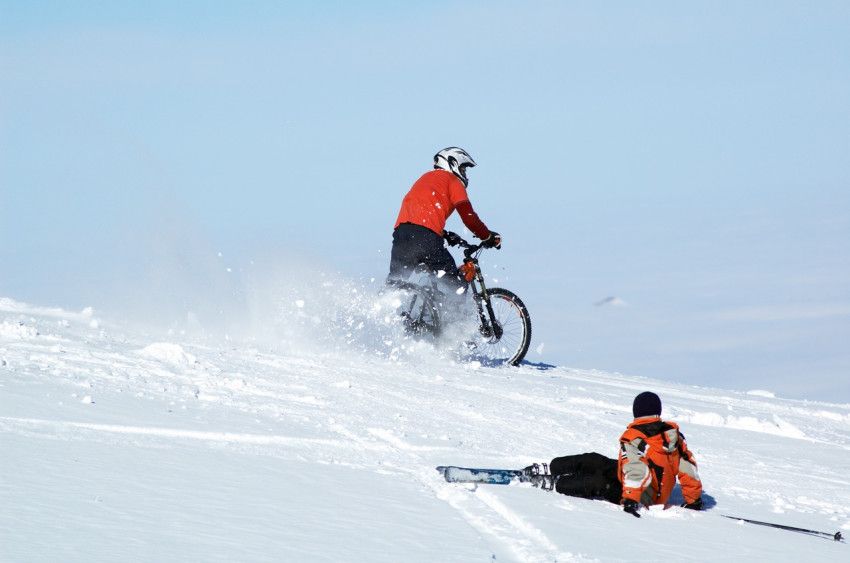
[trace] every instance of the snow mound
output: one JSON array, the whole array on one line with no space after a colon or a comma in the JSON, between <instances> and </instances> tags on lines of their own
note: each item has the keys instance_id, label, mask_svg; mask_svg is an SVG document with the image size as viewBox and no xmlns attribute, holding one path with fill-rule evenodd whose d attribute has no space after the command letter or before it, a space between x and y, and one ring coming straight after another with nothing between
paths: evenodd
<instances>
[{"instance_id":1,"label":"snow mound","mask_svg":"<svg viewBox=\"0 0 850 563\"><path fill-rule=\"evenodd\" d=\"M775 398L775 394L773 392L765 390L756 389L754 390L750 390L746 392L747 395L763 397L768 398Z\"/></svg>"},{"instance_id":2,"label":"snow mound","mask_svg":"<svg viewBox=\"0 0 850 563\"><path fill-rule=\"evenodd\" d=\"M806 434L802 430L774 415L771 420L764 420L751 416L725 416L712 412L704 412L678 416L677 421L709 426L751 431L793 438L805 438Z\"/></svg>"},{"instance_id":3,"label":"snow mound","mask_svg":"<svg viewBox=\"0 0 850 563\"><path fill-rule=\"evenodd\" d=\"M0 312L10 313L22 315L34 315L47 318L59 319L62 321L73 321L88 325L92 328L99 328L100 321L94 317L94 309L91 307L86 307L80 312L74 312L55 307L37 307L8 298L0 298Z\"/></svg>"},{"instance_id":4,"label":"snow mound","mask_svg":"<svg viewBox=\"0 0 850 563\"><path fill-rule=\"evenodd\" d=\"M0 338L17 339L26 339L33 338L39 335L37 329L31 326L26 325L21 322L11 322L5 321L0 324Z\"/></svg>"},{"instance_id":5,"label":"snow mound","mask_svg":"<svg viewBox=\"0 0 850 563\"><path fill-rule=\"evenodd\" d=\"M142 349L139 353L148 358L158 360L165 363L177 366L192 366L198 362L195 356L186 352L181 345L171 343L161 342L159 343L154 343Z\"/></svg>"}]
</instances>

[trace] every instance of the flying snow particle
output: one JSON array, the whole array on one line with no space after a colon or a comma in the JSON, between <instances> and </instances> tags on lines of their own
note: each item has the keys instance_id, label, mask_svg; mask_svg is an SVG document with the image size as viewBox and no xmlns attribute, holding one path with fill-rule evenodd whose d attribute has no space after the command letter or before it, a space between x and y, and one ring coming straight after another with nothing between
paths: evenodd
<instances>
[{"instance_id":1,"label":"flying snow particle","mask_svg":"<svg viewBox=\"0 0 850 563\"><path fill-rule=\"evenodd\" d=\"M297 308L304 308L305 304L305 301L300 299L294 302Z\"/></svg>"},{"instance_id":2,"label":"flying snow particle","mask_svg":"<svg viewBox=\"0 0 850 563\"><path fill-rule=\"evenodd\" d=\"M94 404L94 402L91 396L90 395L86 395L81 399L81 403L86 404Z\"/></svg>"},{"instance_id":3,"label":"flying snow particle","mask_svg":"<svg viewBox=\"0 0 850 563\"><path fill-rule=\"evenodd\" d=\"M463 295L461 294L465 293L465 287L461 287L457 289L456 292L457 295Z\"/></svg>"},{"instance_id":4,"label":"flying snow particle","mask_svg":"<svg viewBox=\"0 0 850 563\"><path fill-rule=\"evenodd\" d=\"M544 349L545 343L540 343L536 348L536 353L538 354L542 354Z\"/></svg>"},{"instance_id":5,"label":"flying snow particle","mask_svg":"<svg viewBox=\"0 0 850 563\"><path fill-rule=\"evenodd\" d=\"M444 270L438 270L437 272L437 276L438 278L442 278L446 273L446 271Z\"/></svg>"}]
</instances>

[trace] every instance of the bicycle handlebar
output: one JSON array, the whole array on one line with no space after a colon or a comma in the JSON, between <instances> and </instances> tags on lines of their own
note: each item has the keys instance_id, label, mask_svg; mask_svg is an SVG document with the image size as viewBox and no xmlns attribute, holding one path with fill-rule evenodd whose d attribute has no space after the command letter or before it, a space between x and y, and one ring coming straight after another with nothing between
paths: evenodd
<instances>
[{"instance_id":1,"label":"bicycle handlebar","mask_svg":"<svg viewBox=\"0 0 850 563\"><path fill-rule=\"evenodd\" d=\"M453 235L457 244L456 245L464 249L463 253L466 258L471 258L473 254L483 249L483 242L478 244L471 244L459 235L450 231L446 231L444 239L448 240Z\"/></svg>"}]
</instances>

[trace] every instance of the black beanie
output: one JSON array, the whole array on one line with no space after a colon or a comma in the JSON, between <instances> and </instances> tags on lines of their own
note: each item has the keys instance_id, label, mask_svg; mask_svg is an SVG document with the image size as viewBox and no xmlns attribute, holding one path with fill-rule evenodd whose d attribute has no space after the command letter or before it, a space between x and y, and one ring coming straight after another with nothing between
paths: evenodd
<instances>
[{"instance_id":1,"label":"black beanie","mask_svg":"<svg viewBox=\"0 0 850 563\"><path fill-rule=\"evenodd\" d=\"M633 414L635 418L640 418L650 416L660 416L662 407L660 398L654 392L645 391L636 396L633 403Z\"/></svg>"}]
</instances>

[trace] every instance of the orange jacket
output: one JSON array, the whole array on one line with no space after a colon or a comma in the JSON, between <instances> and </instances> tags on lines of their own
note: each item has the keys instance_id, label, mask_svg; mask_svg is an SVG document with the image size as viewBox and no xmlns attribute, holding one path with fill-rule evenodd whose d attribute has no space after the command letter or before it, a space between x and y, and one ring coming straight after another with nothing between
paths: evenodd
<instances>
[{"instance_id":1,"label":"orange jacket","mask_svg":"<svg viewBox=\"0 0 850 563\"><path fill-rule=\"evenodd\" d=\"M645 505L666 504L678 478L685 502L690 504L700 498L702 487L694 457L688 449L685 439L676 423L661 420L659 417L652 416L635 419L621 436L618 476L623 485L622 500L630 499Z\"/></svg>"},{"instance_id":2,"label":"orange jacket","mask_svg":"<svg viewBox=\"0 0 850 563\"><path fill-rule=\"evenodd\" d=\"M475 235L482 239L487 238L489 231L471 207L465 186L453 173L439 169L435 169L424 174L415 182L403 200L395 227L403 223L409 223L425 227L442 236L448 218L458 207L463 221Z\"/></svg>"}]
</instances>

